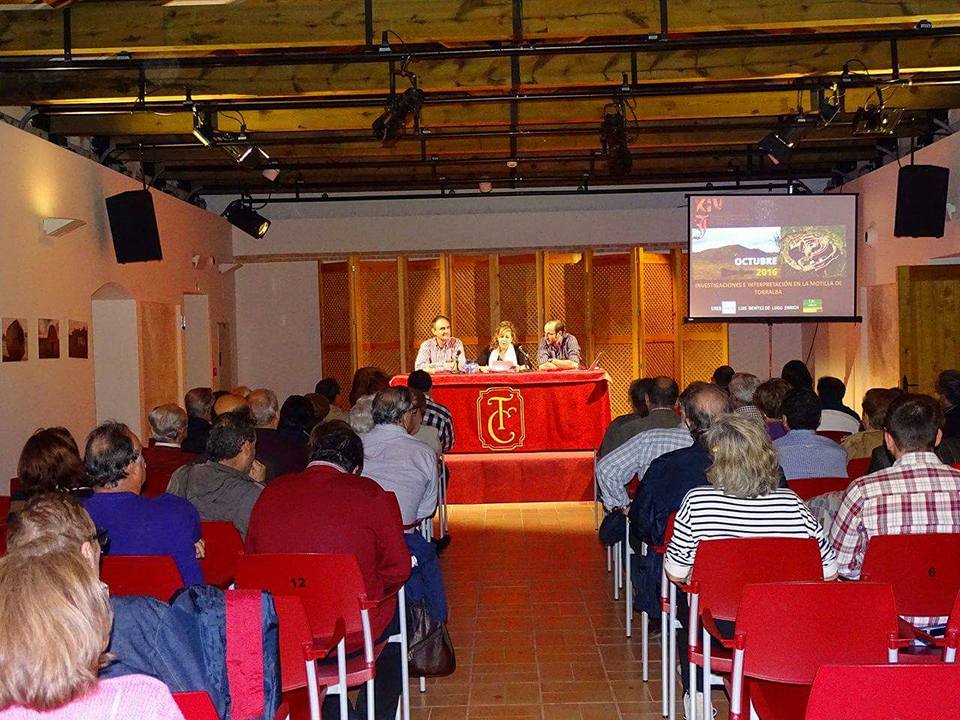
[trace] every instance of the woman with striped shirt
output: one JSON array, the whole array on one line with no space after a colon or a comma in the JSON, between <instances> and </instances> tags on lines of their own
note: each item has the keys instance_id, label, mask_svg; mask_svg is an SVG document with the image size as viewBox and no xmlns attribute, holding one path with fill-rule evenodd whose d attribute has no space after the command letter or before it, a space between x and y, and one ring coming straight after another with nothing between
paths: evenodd
<instances>
[{"instance_id":1,"label":"woman with striped shirt","mask_svg":"<svg viewBox=\"0 0 960 720\"><path fill-rule=\"evenodd\" d=\"M672 581L682 584L688 581L693 566L698 545L702 540L773 536L816 539L819 547L825 580L832 580L838 575L835 553L826 540L821 526L798 496L791 490L779 488L779 469L778 456L764 428L751 419L727 414L715 423L702 438L714 459L707 471L708 485L694 488L687 493L675 518L673 533L664 560L665 572ZM684 665L687 654L687 630L677 630L678 651ZM688 671L685 666L681 676L685 687L684 704L689 718L690 690L687 686ZM679 619L687 618L686 596L680 592ZM697 702L702 705L702 671L698 670ZM717 621L720 632L732 633L734 624Z\"/></svg>"}]
</instances>

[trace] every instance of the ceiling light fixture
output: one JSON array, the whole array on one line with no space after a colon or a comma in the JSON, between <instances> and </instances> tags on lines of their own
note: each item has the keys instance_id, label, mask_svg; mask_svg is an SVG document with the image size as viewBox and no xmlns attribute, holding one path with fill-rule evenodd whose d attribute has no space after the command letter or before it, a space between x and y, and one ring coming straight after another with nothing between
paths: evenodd
<instances>
[{"instance_id":1,"label":"ceiling light fixture","mask_svg":"<svg viewBox=\"0 0 960 720\"><path fill-rule=\"evenodd\" d=\"M613 112L605 111L601 125L600 134L602 155L607 159L609 171L612 176L619 177L629 174L632 169L632 157L629 147L629 140L627 130L627 121L624 101L619 97L612 106Z\"/></svg>"},{"instance_id":2,"label":"ceiling light fixture","mask_svg":"<svg viewBox=\"0 0 960 720\"><path fill-rule=\"evenodd\" d=\"M49 217L45 217L42 222L44 234L49 237L58 237L69 233L85 225L85 221L73 218Z\"/></svg>"},{"instance_id":3,"label":"ceiling light fixture","mask_svg":"<svg viewBox=\"0 0 960 720\"><path fill-rule=\"evenodd\" d=\"M890 108L879 105L859 108L854 115L853 136L873 136L877 135L886 136L894 134L904 112L904 108Z\"/></svg>"},{"instance_id":4,"label":"ceiling light fixture","mask_svg":"<svg viewBox=\"0 0 960 720\"><path fill-rule=\"evenodd\" d=\"M383 113L376 119L372 125L373 134L376 139L380 140L384 147L393 147L406 130L409 125L417 123L419 114L425 99L425 94L419 88L412 86L399 95L392 95Z\"/></svg>"},{"instance_id":5,"label":"ceiling light fixture","mask_svg":"<svg viewBox=\"0 0 960 720\"><path fill-rule=\"evenodd\" d=\"M216 140L217 124L217 118L216 113L202 112L194 108L193 113L193 135L200 143L206 147L210 147L215 144Z\"/></svg>"},{"instance_id":6,"label":"ceiling light fixture","mask_svg":"<svg viewBox=\"0 0 960 720\"><path fill-rule=\"evenodd\" d=\"M242 198L233 201L229 204L222 214L231 224L256 239L262 239L270 227L271 222L252 208L249 202Z\"/></svg>"}]
</instances>

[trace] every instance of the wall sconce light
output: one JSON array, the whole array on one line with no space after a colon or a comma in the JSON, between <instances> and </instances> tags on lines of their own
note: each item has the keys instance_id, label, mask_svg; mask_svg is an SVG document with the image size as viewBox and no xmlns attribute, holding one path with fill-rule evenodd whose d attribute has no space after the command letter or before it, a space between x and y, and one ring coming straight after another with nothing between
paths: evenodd
<instances>
[{"instance_id":1,"label":"wall sconce light","mask_svg":"<svg viewBox=\"0 0 960 720\"><path fill-rule=\"evenodd\" d=\"M47 217L42 220L43 233L49 237L58 237L69 233L85 225L85 221L73 218Z\"/></svg>"}]
</instances>

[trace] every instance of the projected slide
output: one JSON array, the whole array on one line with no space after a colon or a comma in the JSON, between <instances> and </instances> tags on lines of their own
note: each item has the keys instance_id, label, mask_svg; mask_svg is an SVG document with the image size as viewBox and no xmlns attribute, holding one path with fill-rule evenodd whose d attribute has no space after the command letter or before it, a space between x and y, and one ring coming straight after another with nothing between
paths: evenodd
<instances>
[{"instance_id":1,"label":"projected slide","mask_svg":"<svg viewBox=\"0 0 960 720\"><path fill-rule=\"evenodd\" d=\"M855 312L856 195L703 195L689 197L689 318L726 321L781 319L811 320L853 318Z\"/></svg>"}]
</instances>

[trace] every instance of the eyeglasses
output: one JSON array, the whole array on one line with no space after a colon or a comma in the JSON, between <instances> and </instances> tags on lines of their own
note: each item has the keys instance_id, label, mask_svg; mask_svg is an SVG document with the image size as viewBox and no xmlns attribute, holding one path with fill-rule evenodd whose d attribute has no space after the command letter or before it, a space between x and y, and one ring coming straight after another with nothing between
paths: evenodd
<instances>
[{"instance_id":1,"label":"eyeglasses","mask_svg":"<svg viewBox=\"0 0 960 720\"><path fill-rule=\"evenodd\" d=\"M97 542L102 552L105 552L108 546L110 541L107 529L96 529L95 534L89 538L90 542Z\"/></svg>"}]
</instances>

